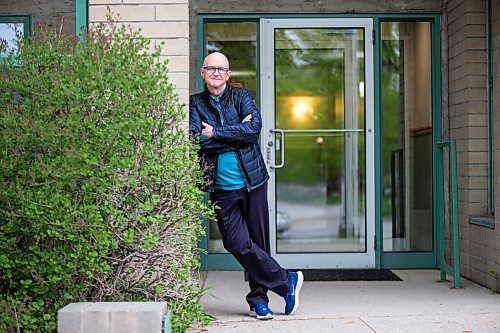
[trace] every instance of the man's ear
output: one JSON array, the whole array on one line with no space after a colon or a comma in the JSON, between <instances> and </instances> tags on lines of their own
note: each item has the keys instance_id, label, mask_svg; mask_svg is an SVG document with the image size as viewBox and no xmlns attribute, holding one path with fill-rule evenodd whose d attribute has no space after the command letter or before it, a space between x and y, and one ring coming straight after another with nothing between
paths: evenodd
<instances>
[{"instance_id":1,"label":"man's ear","mask_svg":"<svg viewBox=\"0 0 500 333\"><path fill-rule=\"evenodd\" d=\"M231 75L231 71L229 69L227 73L227 77L226 81L228 81Z\"/></svg>"}]
</instances>

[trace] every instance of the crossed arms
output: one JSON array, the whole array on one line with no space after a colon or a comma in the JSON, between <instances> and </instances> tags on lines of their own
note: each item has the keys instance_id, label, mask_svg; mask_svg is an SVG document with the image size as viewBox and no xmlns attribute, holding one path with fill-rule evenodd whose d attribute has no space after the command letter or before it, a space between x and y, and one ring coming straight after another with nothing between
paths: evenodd
<instances>
[{"instance_id":1,"label":"crossed arms","mask_svg":"<svg viewBox=\"0 0 500 333\"><path fill-rule=\"evenodd\" d=\"M258 140L262 124L260 114L256 108L249 92L244 89L235 107L243 118L239 124L226 124L222 126L212 120L209 120L203 117L203 113L200 109L199 103L197 104L192 95L190 99L189 126L191 135L195 138L198 138L202 153L210 154L211 153L219 153L236 150L242 145L246 145Z\"/></svg>"}]
</instances>

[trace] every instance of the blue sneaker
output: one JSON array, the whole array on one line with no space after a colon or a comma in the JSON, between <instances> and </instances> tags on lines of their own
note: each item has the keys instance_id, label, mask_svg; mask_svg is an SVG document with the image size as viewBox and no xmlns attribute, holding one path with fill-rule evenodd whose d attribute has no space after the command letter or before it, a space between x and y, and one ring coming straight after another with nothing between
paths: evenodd
<instances>
[{"instance_id":1,"label":"blue sneaker","mask_svg":"<svg viewBox=\"0 0 500 333\"><path fill-rule=\"evenodd\" d=\"M303 274L300 270L296 272L290 272L289 275L290 285L289 290L287 294L284 298L286 303L285 306L285 315L292 315L297 309L299 305L299 296L300 290L302 286L304 278L303 279Z\"/></svg>"},{"instance_id":2,"label":"blue sneaker","mask_svg":"<svg viewBox=\"0 0 500 333\"><path fill-rule=\"evenodd\" d=\"M264 320L272 319L274 318L274 314L269 308L266 304L258 304L253 307L252 306L249 312L249 316L256 317L257 319Z\"/></svg>"}]
</instances>

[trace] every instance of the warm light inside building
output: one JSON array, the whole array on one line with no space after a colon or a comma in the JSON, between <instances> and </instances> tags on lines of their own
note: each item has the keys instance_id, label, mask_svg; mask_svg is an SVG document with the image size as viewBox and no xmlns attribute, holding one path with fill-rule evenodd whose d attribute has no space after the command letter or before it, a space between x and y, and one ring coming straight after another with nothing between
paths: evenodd
<instances>
[{"instance_id":1,"label":"warm light inside building","mask_svg":"<svg viewBox=\"0 0 500 333\"><path fill-rule=\"evenodd\" d=\"M288 102L290 103L292 112L292 117L296 120L301 121L299 120L304 120L309 118L314 115L314 110L318 102L318 97L300 96L293 96L288 98Z\"/></svg>"},{"instance_id":2,"label":"warm light inside building","mask_svg":"<svg viewBox=\"0 0 500 333\"><path fill-rule=\"evenodd\" d=\"M293 113L295 118L304 118L309 112L310 114L311 106L305 102L300 102L296 104L293 109Z\"/></svg>"}]
</instances>

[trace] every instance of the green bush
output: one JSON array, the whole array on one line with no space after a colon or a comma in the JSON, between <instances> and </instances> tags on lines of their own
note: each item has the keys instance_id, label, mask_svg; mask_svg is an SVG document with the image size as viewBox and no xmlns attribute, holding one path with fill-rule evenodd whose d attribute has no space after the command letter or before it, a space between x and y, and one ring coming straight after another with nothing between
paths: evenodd
<instances>
[{"instance_id":1,"label":"green bush","mask_svg":"<svg viewBox=\"0 0 500 333\"><path fill-rule=\"evenodd\" d=\"M195 185L201 179L194 145L182 127L186 118L184 109L168 80L166 63L160 61L158 48L152 51L146 39L124 27L118 29L113 23L94 28L82 41L40 28L35 35L21 42L17 54L0 60L0 332L55 332L57 311L69 302L149 300L170 302L175 310L173 324L178 332L185 331L191 320L204 318L197 300L199 294L197 241L202 232L200 217L213 216L212 208L203 204L203 194Z\"/></svg>"}]
</instances>

